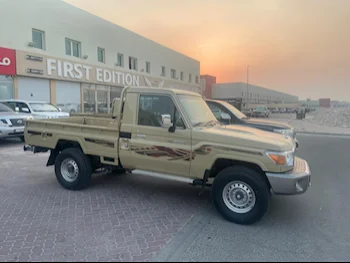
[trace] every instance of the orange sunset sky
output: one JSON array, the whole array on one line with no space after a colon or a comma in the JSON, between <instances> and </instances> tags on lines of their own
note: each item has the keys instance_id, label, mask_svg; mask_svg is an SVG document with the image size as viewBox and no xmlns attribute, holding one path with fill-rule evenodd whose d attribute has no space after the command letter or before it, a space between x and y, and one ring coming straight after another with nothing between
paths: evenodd
<instances>
[{"instance_id":1,"label":"orange sunset sky","mask_svg":"<svg viewBox=\"0 0 350 263\"><path fill-rule=\"evenodd\" d=\"M326 97L341 100L350 100L350 0L174 0L65 0L69 3L180 52L201 61L201 74L208 74L216 76L218 82L246 81L246 66L250 64L250 83L297 95L300 99Z\"/></svg>"}]
</instances>

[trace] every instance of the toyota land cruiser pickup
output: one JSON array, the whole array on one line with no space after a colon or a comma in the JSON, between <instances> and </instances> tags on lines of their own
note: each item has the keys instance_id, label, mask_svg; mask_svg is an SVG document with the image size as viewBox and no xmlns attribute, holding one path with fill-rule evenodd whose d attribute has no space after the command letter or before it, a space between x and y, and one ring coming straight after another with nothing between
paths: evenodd
<instances>
[{"instance_id":1,"label":"toyota land cruiser pickup","mask_svg":"<svg viewBox=\"0 0 350 263\"><path fill-rule=\"evenodd\" d=\"M28 120L25 125L24 135L26 144L23 149L35 152L51 152L46 166L55 165L55 173L59 183L66 189L77 190L87 187L94 171L102 167L114 167L118 171L129 171L142 175L174 180L195 185L211 187L213 203L220 214L230 221L239 224L251 224L261 219L267 211L270 193L291 195L304 193L310 185L311 173L307 162L295 156L295 145L290 137L238 125L224 125L219 123L206 103L199 94L184 91L161 88L135 87L124 87L120 98L113 101L112 114L99 116L79 115L60 119Z\"/></svg>"}]
</instances>

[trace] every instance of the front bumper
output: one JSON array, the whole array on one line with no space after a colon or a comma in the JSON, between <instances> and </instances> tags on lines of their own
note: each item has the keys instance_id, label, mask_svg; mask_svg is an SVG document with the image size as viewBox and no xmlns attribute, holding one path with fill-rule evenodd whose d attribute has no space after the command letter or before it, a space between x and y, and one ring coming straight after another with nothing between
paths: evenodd
<instances>
[{"instance_id":1,"label":"front bumper","mask_svg":"<svg viewBox=\"0 0 350 263\"><path fill-rule=\"evenodd\" d=\"M292 195L301 194L307 191L307 190L311 185L311 172L308 163L304 160L297 157L296 156L295 161L294 169L292 171L284 173L265 173L270 183L273 193L277 195Z\"/></svg>"},{"instance_id":2,"label":"front bumper","mask_svg":"<svg viewBox=\"0 0 350 263\"><path fill-rule=\"evenodd\" d=\"M1 139L13 137L19 137L24 135L24 128L23 126L19 127L2 127L4 126L0 127L0 137Z\"/></svg>"}]
</instances>

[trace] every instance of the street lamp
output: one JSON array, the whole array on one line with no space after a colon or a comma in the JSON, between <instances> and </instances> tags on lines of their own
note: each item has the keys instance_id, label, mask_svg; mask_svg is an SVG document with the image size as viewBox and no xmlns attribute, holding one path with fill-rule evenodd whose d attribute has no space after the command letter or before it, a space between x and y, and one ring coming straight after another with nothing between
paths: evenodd
<instances>
[{"instance_id":1,"label":"street lamp","mask_svg":"<svg viewBox=\"0 0 350 263\"><path fill-rule=\"evenodd\" d=\"M250 65L248 65L247 68L247 83L246 87L247 91L247 105L248 107L249 95L249 71Z\"/></svg>"}]
</instances>

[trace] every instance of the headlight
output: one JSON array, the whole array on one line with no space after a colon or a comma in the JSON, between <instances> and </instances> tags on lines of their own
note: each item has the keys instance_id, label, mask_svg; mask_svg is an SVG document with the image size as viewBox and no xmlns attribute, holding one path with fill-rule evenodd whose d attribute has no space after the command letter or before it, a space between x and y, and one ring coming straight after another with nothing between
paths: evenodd
<instances>
[{"instance_id":1,"label":"headlight","mask_svg":"<svg viewBox=\"0 0 350 263\"><path fill-rule=\"evenodd\" d=\"M272 161L274 161L276 164L284 166L293 167L294 165L294 148L292 151L284 152L268 152L266 153Z\"/></svg>"},{"instance_id":2,"label":"headlight","mask_svg":"<svg viewBox=\"0 0 350 263\"><path fill-rule=\"evenodd\" d=\"M33 118L34 117L31 116L27 117L27 120L33 120Z\"/></svg>"},{"instance_id":3,"label":"headlight","mask_svg":"<svg viewBox=\"0 0 350 263\"><path fill-rule=\"evenodd\" d=\"M6 126L10 126L9 125L5 119L0 119L0 126L4 126L2 127Z\"/></svg>"},{"instance_id":4,"label":"headlight","mask_svg":"<svg viewBox=\"0 0 350 263\"><path fill-rule=\"evenodd\" d=\"M292 138L294 138L294 134L295 134L293 129L274 129L274 132L279 133L283 135L286 135Z\"/></svg>"}]
</instances>

